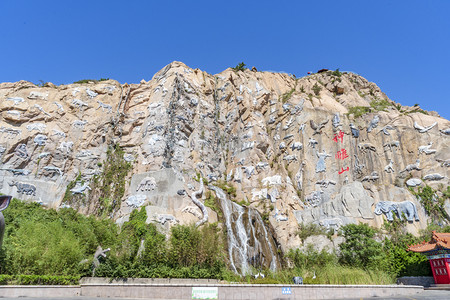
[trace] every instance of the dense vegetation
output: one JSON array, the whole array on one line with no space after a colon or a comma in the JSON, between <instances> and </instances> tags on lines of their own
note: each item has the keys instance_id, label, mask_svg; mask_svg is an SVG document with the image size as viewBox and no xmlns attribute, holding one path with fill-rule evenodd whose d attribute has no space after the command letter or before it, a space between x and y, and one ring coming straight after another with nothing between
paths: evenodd
<instances>
[{"instance_id":1,"label":"dense vegetation","mask_svg":"<svg viewBox=\"0 0 450 300\"><path fill-rule=\"evenodd\" d=\"M144 224L147 218L146 209L134 210L128 222L124 223L121 229L110 219L101 220L79 214L70 208L64 208L57 211L52 209L47 210L35 203L28 204L14 199L4 213L6 224L5 239L0 254L0 275L35 275L92 276L93 255L99 245L104 249L112 248L95 272L95 276L122 277L177 277L200 278L222 278L226 271L221 235L217 226L213 224L197 228L193 226L175 226L171 228L171 235L168 240L156 228L155 224Z\"/></svg>"},{"instance_id":2,"label":"dense vegetation","mask_svg":"<svg viewBox=\"0 0 450 300\"><path fill-rule=\"evenodd\" d=\"M64 208L59 210L45 209L35 203L25 203L14 199L4 214L7 223L3 247L0 252L0 284L10 283L27 284L74 284L80 277L93 275L93 255L98 246L111 249L107 256L95 270L95 275L114 278L123 277L214 278L219 279L260 283L290 283L293 276L304 276L305 283L342 284L381 284L392 283L397 276L430 276L430 269L426 256L406 251L407 245L431 238L430 230L437 229L437 225L432 225L418 238L404 232L402 222L387 223L382 231L364 224L343 226L339 232L345 239L337 251L325 250L319 252L312 247L304 249L293 249L284 255L285 268L275 273L265 270L266 279L254 279L249 276L240 278L227 269L227 260L225 235L215 223L199 227L178 225L171 227L169 238L159 232L154 224L146 224L147 215L145 208L133 210L129 220L120 227L110 219L98 219L92 216L87 217L70 208ZM309 225L301 225L297 234L304 240L311 235L326 234L330 239L334 232L325 232L319 228ZM438 230L449 232L450 228L446 227ZM391 234L388 239L386 233Z\"/></svg>"}]
</instances>

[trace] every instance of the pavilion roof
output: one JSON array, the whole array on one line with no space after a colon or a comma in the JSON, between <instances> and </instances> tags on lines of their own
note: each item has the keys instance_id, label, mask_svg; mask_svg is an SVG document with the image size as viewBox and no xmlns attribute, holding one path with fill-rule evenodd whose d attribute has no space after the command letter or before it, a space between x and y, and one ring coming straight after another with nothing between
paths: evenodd
<instances>
[{"instance_id":1,"label":"pavilion roof","mask_svg":"<svg viewBox=\"0 0 450 300\"><path fill-rule=\"evenodd\" d=\"M417 252L421 252L421 253L435 250L442 249L450 250L450 233L437 233L436 231L432 231L432 238L430 242L424 242L417 244L410 245L407 250L410 251Z\"/></svg>"}]
</instances>

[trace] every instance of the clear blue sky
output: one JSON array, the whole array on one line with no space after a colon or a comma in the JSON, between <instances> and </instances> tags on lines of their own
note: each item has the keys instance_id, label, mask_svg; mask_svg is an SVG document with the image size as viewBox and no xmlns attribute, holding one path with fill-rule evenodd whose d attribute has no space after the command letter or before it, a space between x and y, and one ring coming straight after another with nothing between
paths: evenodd
<instances>
[{"instance_id":1,"label":"clear blue sky","mask_svg":"<svg viewBox=\"0 0 450 300\"><path fill-rule=\"evenodd\" d=\"M0 0L0 82L26 80L37 83L41 80L60 84L88 78L97 79L104 77L115 79L122 83L136 83L143 79L149 80L162 67L174 60L182 61L188 65L215 74L242 61L261 70L285 71L299 76L323 68L353 71L378 84L390 98L405 105L420 104L424 109L437 111L450 120L450 1L336 1L180 1L100 1L66 0L44 1Z\"/></svg>"}]
</instances>

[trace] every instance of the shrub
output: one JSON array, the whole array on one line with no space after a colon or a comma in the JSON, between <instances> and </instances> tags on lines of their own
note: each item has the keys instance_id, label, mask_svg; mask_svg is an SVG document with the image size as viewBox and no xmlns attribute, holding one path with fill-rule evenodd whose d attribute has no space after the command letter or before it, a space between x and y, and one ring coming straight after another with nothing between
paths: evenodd
<instances>
[{"instance_id":1,"label":"shrub","mask_svg":"<svg viewBox=\"0 0 450 300\"><path fill-rule=\"evenodd\" d=\"M289 91L281 95L281 99L282 103L286 103L292 96L292 95L295 91L295 87L293 88Z\"/></svg>"},{"instance_id":2,"label":"shrub","mask_svg":"<svg viewBox=\"0 0 450 300\"><path fill-rule=\"evenodd\" d=\"M384 99L375 99L370 102L370 106L376 111L384 111L389 107L393 105L386 100Z\"/></svg>"},{"instance_id":3,"label":"shrub","mask_svg":"<svg viewBox=\"0 0 450 300\"><path fill-rule=\"evenodd\" d=\"M314 92L316 96L318 96L322 88L316 83L315 83L312 89L313 89Z\"/></svg>"},{"instance_id":4,"label":"shrub","mask_svg":"<svg viewBox=\"0 0 450 300\"><path fill-rule=\"evenodd\" d=\"M244 71L248 68L244 67L247 65L243 62L240 63L233 68L232 69L237 72L240 71Z\"/></svg>"},{"instance_id":5,"label":"shrub","mask_svg":"<svg viewBox=\"0 0 450 300\"><path fill-rule=\"evenodd\" d=\"M350 107L349 106L347 115L353 115L355 119L360 117L365 114L370 112L370 108L365 106L353 106L355 107Z\"/></svg>"},{"instance_id":6,"label":"shrub","mask_svg":"<svg viewBox=\"0 0 450 300\"><path fill-rule=\"evenodd\" d=\"M102 81L106 81L110 79L108 78L100 78L99 80L91 79L85 79L73 82L75 84L83 84L93 82L93 83L97 83Z\"/></svg>"},{"instance_id":7,"label":"shrub","mask_svg":"<svg viewBox=\"0 0 450 300\"><path fill-rule=\"evenodd\" d=\"M345 238L345 242L341 243L339 247L341 252L340 261L344 264L350 266L377 269L384 269L385 255L382 249L382 244L374 240L376 229L370 227L366 224L349 224L341 227L342 236Z\"/></svg>"},{"instance_id":8,"label":"shrub","mask_svg":"<svg viewBox=\"0 0 450 300\"><path fill-rule=\"evenodd\" d=\"M342 74L339 70L339 68L334 71L332 73L333 76L341 77Z\"/></svg>"},{"instance_id":9,"label":"shrub","mask_svg":"<svg viewBox=\"0 0 450 300\"><path fill-rule=\"evenodd\" d=\"M307 224L303 223L299 225L299 230L298 228L297 234L300 238L303 243L305 241L307 237L315 235L325 235L327 234L325 230L326 229L324 229L318 225L313 223L309 223Z\"/></svg>"}]
</instances>

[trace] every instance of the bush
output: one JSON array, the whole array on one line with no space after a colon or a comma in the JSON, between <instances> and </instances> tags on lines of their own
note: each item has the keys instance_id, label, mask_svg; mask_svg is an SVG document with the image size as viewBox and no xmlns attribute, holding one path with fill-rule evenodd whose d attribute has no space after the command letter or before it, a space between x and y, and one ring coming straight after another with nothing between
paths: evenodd
<instances>
[{"instance_id":1,"label":"bush","mask_svg":"<svg viewBox=\"0 0 450 300\"><path fill-rule=\"evenodd\" d=\"M0 273L12 275L81 275L90 273L90 264L80 264L80 260L92 258L96 248L99 244L106 248L116 243L117 227L111 220L97 220L92 217L87 217L76 212L70 208L65 208L58 211L52 209L46 210L36 203L26 203L13 199L8 209L4 211L6 225L4 245L0 252Z\"/></svg>"},{"instance_id":2,"label":"bush","mask_svg":"<svg viewBox=\"0 0 450 300\"><path fill-rule=\"evenodd\" d=\"M339 70L339 68L334 71L332 73L333 76L341 77L342 75L342 74Z\"/></svg>"},{"instance_id":3,"label":"bush","mask_svg":"<svg viewBox=\"0 0 450 300\"><path fill-rule=\"evenodd\" d=\"M355 119L360 117L365 114L370 112L370 108L365 106L353 106L355 107L350 107L349 106L347 115L353 115Z\"/></svg>"},{"instance_id":4,"label":"bush","mask_svg":"<svg viewBox=\"0 0 450 300\"><path fill-rule=\"evenodd\" d=\"M89 82L97 83L102 81L106 81L110 79L108 78L100 78L99 80L91 79L85 79L73 82L75 84L82 84L91 83Z\"/></svg>"},{"instance_id":5,"label":"bush","mask_svg":"<svg viewBox=\"0 0 450 300\"><path fill-rule=\"evenodd\" d=\"M316 83L315 83L312 89L313 89L314 92L316 96L318 96L322 88Z\"/></svg>"},{"instance_id":6,"label":"bush","mask_svg":"<svg viewBox=\"0 0 450 300\"><path fill-rule=\"evenodd\" d=\"M237 72L240 71L244 71L248 68L244 67L247 65L243 62L240 63L233 68L232 69Z\"/></svg>"},{"instance_id":7,"label":"bush","mask_svg":"<svg viewBox=\"0 0 450 300\"><path fill-rule=\"evenodd\" d=\"M384 269L386 260L385 255L382 248L382 244L374 240L376 229L370 227L366 224L349 224L341 227L342 236L345 238L345 242L341 243L339 247L341 252L340 260L343 264L356 267L376 269Z\"/></svg>"},{"instance_id":8,"label":"bush","mask_svg":"<svg viewBox=\"0 0 450 300\"><path fill-rule=\"evenodd\" d=\"M370 102L370 106L376 111L384 111L389 107L393 105L386 100L382 99L375 99Z\"/></svg>"},{"instance_id":9,"label":"bush","mask_svg":"<svg viewBox=\"0 0 450 300\"><path fill-rule=\"evenodd\" d=\"M309 224L301 223L303 224L299 224L299 228L297 232L296 231L297 234L300 238L303 244L307 237L317 235L326 235L327 233L324 228L323 228L316 224L312 223L307 223Z\"/></svg>"}]
</instances>

